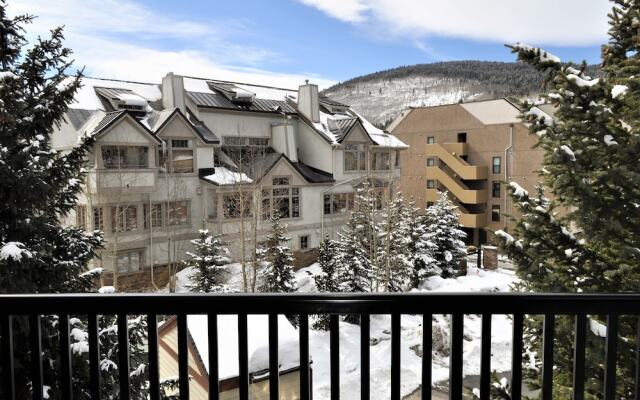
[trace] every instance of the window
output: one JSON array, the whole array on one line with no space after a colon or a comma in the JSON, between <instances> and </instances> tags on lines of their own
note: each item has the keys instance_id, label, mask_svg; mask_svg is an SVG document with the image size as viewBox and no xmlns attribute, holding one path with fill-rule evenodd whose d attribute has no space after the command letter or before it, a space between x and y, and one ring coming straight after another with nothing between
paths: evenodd
<instances>
[{"instance_id":1,"label":"window","mask_svg":"<svg viewBox=\"0 0 640 400\"><path fill-rule=\"evenodd\" d=\"M427 165L428 167L432 167L435 166L435 159L433 158L427 158Z\"/></svg>"},{"instance_id":2,"label":"window","mask_svg":"<svg viewBox=\"0 0 640 400\"><path fill-rule=\"evenodd\" d=\"M299 247L301 250L308 249L309 247L309 235L299 236Z\"/></svg>"},{"instance_id":3,"label":"window","mask_svg":"<svg viewBox=\"0 0 640 400\"><path fill-rule=\"evenodd\" d=\"M158 153L159 167L170 173L190 173L194 172L194 158L193 141L189 139L171 139L166 143L158 147Z\"/></svg>"},{"instance_id":4,"label":"window","mask_svg":"<svg viewBox=\"0 0 640 400\"><path fill-rule=\"evenodd\" d=\"M244 137L232 136L230 137L223 137L223 144L226 146L247 146L245 145L260 147L269 147L269 138L259 137Z\"/></svg>"},{"instance_id":5,"label":"window","mask_svg":"<svg viewBox=\"0 0 640 400\"><path fill-rule=\"evenodd\" d=\"M428 208L434 205L434 202L427 202L427 208Z\"/></svg>"},{"instance_id":6,"label":"window","mask_svg":"<svg viewBox=\"0 0 640 400\"><path fill-rule=\"evenodd\" d=\"M103 208L101 207L94 207L93 210L93 229L96 230L102 230L104 229L104 225Z\"/></svg>"},{"instance_id":7,"label":"window","mask_svg":"<svg viewBox=\"0 0 640 400\"><path fill-rule=\"evenodd\" d=\"M493 157L492 165L493 167L492 168L493 174L499 174L501 171L501 157L497 156L499 157Z\"/></svg>"},{"instance_id":8,"label":"window","mask_svg":"<svg viewBox=\"0 0 640 400\"><path fill-rule=\"evenodd\" d=\"M269 145L269 139L267 138L249 138L248 140L249 146L268 147Z\"/></svg>"},{"instance_id":9,"label":"window","mask_svg":"<svg viewBox=\"0 0 640 400\"><path fill-rule=\"evenodd\" d=\"M499 198L501 195L501 186L500 182L493 182L492 185L492 197L497 198Z\"/></svg>"},{"instance_id":10,"label":"window","mask_svg":"<svg viewBox=\"0 0 640 400\"><path fill-rule=\"evenodd\" d=\"M129 250L118 252L116 263L118 273L126 273L139 271L143 265L143 250Z\"/></svg>"},{"instance_id":11,"label":"window","mask_svg":"<svg viewBox=\"0 0 640 400\"><path fill-rule=\"evenodd\" d=\"M400 166L400 151L398 150L396 150L395 161L395 166L396 168Z\"/></svg>"},{"instance_id":12,"label":"window","mask_svg":"<svg viewBox=\"0 0 640 400\"><path fill-rule=\"evenodd\" d=\"M458 133L457 136L457 142L460 143L466 143L467 139L467 133L463 132L464 133Z\"/></svg>"},{"instance_id":13,"label":"window","mask_svg":"<svg viewBox=\"0 0 640 400\"><path fill-rule=\"evenodd\" d=\"M251 194L245 193L228 193L223 195L223 212L224 218L229 219L244 217L249 217L251 214L252 197Z\"/></svg>"},{"instance_id":14,"label":"window","mask_svg":"<svg viewBox=\"0 0 640 400\"><path fill-rule=\"evenodd\" d=\"M120 146L106 145L101 147L101 151L104 168L109 169L133 169L148 168L148 147L144 146Z\"/></svg>"},{"instance_id":15,"label":"window","mask_svg":"<svg viewBox=\"0 0 640 400\"><path fill-rule=\"evenodd\" d=\"M137 206L131 205L127 206L117 206L111 207L111 217L112 231L115 232L134 231L138 229L137 214Z\"/></svg>"},{"instance_id":16,"label":"window","mask_svg":"<svg viewBox=\"0 0 640 400\"><path fill-rule=\"evenodd\" d=\"M427 180L427 188L430 189L434 189L435 187L435 181L433 180Z\"/></svg>"},{"instance_id":17,"label":"window","mask_svg":"<svg viewBox=\"0 0 640 400\"><path fill-rule=\"evenodd\" d=\"M495 204L493 205L492 206L492 213L491 218L493 222L499 222L500 220L500 205L496 204Z\"/></svg>"},{"instance_id":18,"label":"window","mask_svg":"<svg viewBox=\"0 0 640 400\"><path fill-rule=\"evenodd\" d=\"M279 218L296 218L300 216L300 189L296 187L290 187L290 178L286 177L277 177L272 180L273 188L264 189L262 192L262 219L268 219L272 216L274 212L278 212Z\"/></svg>"},{"instance_id":19,"label":"window","mask_svg":"<svg viewBox=\"0 0 640 400\"><path fill-rule=\"evenodd\" d=\"M382 152L378 151L370 153L371 157L370 168L375 171L388 170L390 169L390 152Z\"/></svg>"},{"instance_id":20,"label":"window","mask_svg":"<svg viewBox=\"0 0 640 400\"><path fill-rule=\"evenodd\" d=\"M435 138L432 136L428 136L427 139L427 144L434 144L435 142Z\"/></svg>"},{"instance_id":21,"label":"window","mask_svg":"<svg viewBox=\"0 0 640 400\"><path fill-rule=\"evenodd\" d=\"M168 203L168 218L167 225L171 226L188 225L189 223L189 201L175 201Z\"/></svg>"},{"instance_id":22,"label":"window","mask_svg":"<svg viewBox=\"0 0 640 400\"><path fill-rule=\"evenodd\" d=\"M223 137L223 140L225 145L234 146L240 146L245 145L246 139L245 137Z\"/></svg>"},{"instance_id":23,"label":"window","mask_svg":"<svg viewBox=\"0 0 640 400\"><path fill-rule=\"evenodd\" d=\"M150 206L147 204L144 205L145 225L145 229L161 227L164 225L163 222L164 219L162 203L154 203Z\"/></svg>"},{"instance_id":24,"label":"window","mask_svg":"<svg viewBox=\"0 0 640 400\"><path fill-rule=\"evenodd\" d=\"M344 152L344 171L364 171L366 168L366 153L364 149L364 145L346 144Z\"/></svg>"},{"instance_id":25,"label":"window","mask_svg":"<svg viewBox=\"0 0 640 400\"><path fill-rule=\"evenodd\" d=\"M324 194L324 215L335 214L340 214L348 212L354 208L355 197L355 193L336 193L332 194Z\"/></svg>"},{"instance_id":26,"label":"window","mask_svg":"<svg viewBox=\"0 0 640 400\"><path fill-rule=\"evenodd\" d=\"M77 227L82 229L86 229L86 206L82 205L78 205L77 207L76 205L76 225Z\"/></svg>"},{"instance_id":27,"label":"window","mask_svg":"<svg viewBox=\"0 0 640 400\"><path fill-rule=\"evenodd\" d=\"M213 190L209 190L207 194L208 203L207 207L208 213L208 219L213 220L217 219L218 213L217 209L218 205L218 197L217 193Z\"/></svg>"}]
</instances>

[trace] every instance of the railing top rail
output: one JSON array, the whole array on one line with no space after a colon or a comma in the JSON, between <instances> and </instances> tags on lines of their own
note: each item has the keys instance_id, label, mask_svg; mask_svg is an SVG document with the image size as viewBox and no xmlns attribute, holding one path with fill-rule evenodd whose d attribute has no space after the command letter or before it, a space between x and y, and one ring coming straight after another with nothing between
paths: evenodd
<instances>
[{"instance_id":1,"label":"railing top rail","mask_svg":"<svg viewBox=\"0 0 640 400\"><path fill-rule=\"evenodd\" d=\"M136 314L147 313L170 314L204 314L208 313L227 314L310 313L341 313L386 314L392 313L415 314L427 313L444 314L458 313L471 314L487 313L500 314L526 313L531 314L572 314L581 313L604 314L640 314L640 294L608 294L538 293L534 294L485 292L481 293L405 293L399 294L379 293L356 294L334 293L256 294L32 294L0 295L0 313L21 314L58 314L62 313L81 314L87 313L110 314L121 313Z\"/></svg>"}]
</instances>

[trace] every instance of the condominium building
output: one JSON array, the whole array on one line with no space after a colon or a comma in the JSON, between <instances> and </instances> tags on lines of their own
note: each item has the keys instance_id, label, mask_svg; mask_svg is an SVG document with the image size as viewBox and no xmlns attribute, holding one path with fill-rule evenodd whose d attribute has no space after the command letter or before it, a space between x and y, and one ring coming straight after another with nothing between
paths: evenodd
<instances>
[{"instance_id":1,"label":"condominium building","mask_svg":"<svg viewBox=\"0 0 640 400\"><path fill-rule=\"evenodd\" d=\"M251 243L259 242L267 231L269 217L277 212L288 227L292 249L303 252L318 246L324 232L333 233L340 227L353 203L353 193L364 179L370 179L381 192L400 176L398 153L408 147L398 139L375 127L346 105L320 95L315 84L305 83L296 90L187 77L169 73L158 83L139 83L105 79L85 78L65 121L53 135L52 146L63 151L73 147L81 135L95 135L97 140L87 160L88 177L80 204L68 222L90 229L99 229L105 232L106 245L96 265L126 275L150 266L179 262L191 248L190 241L202 227L224 235L236 260L243 254L251 255Z\"/></svg>"},{"instance_id":2,"label":"condominium building","mask_svg":"<svg viewBox=\"0 0 640 400\"><path fill-rule=\"evenodd\" d=\"M412 108L403 112L390 126L392 133L410 147L402 161L401 190L408 196L414 198L419 206L425 207L436 201L439 191L448 191L450 198L459 207L461 224L468 233L469 243L479 244L491 242L493 230L510 228L507 215L515 215L515 210L504 186L513 180L532 193L539 180L537 172L541 167L543 151L534 147L538 139L529 133L527 126L521 121L518 107L506 99L492 100L428 107ZM552 114L552 110L545 106L540 106L542 112Z\"/></svg>"}]
</instances>

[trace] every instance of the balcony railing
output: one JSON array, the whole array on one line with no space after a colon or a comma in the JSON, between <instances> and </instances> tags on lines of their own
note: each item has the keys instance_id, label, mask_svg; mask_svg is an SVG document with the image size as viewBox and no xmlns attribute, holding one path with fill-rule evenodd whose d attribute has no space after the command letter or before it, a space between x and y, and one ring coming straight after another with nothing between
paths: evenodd
<instances>
[{"instance_id":1,"label":"balcony railing","mask_svg":"<svg viewBox=\"0 0 640 400\"><path fill-rule=\"evenodd\" d=\"M185 294L163 295L150 294L80 295L0 295L2 371L5 399L14 399L12 327L11 318L28 315L30 323L30 344L32 360L33 399L42 399L42 348L40 315L59 315L62 399L72 399L72 377L69 335L69 315L84 315L88 318L91 399L100 399L100 375L98 339L98 315L118 315L118 342L127 343L127 315L148 314L150 400L160 400L158 354L157 315L176 315L178 332L179 395L181 399L189 399L187 314L208 314L209 363L209 399L219 399L217 327L217 315L238 314L239 399L249 399L247 314L265 314L269 316L269 393L272 400L279 399L278 330L278 314L299 315L300 395L301 400L310 400L309 335L309 314L330 314L330 367L331 399L337 400L340 394L339 355L339 314L361 314L361 399L370 399L369 316L373 314L391 314L391 400L401 399L400 336L402 314L422 314L424 328L422 342L424 349L432 349L432 314L451 314L449 398L459 400L463 395L463 323L465 314L482 314L480 386L481 399L489 399L491 344L491 316L495 314L513 315L512 380L511 399L521 399L523 334L523 318L525 314L544 315L542 386L541 393L543 399L551 399L553 388L554 324L557 315L574 315L576 326L574 372L574 399L582 399L584 395L585 365L585 329L588 315L606 315L604 400L613 400L615 395L618 328L618 316L640 314L640 295L634 294L523 294L507 293L451 294L297 294L213 295ZM120 400L129 400L129 345L119 347L119 372ZM424 351L422 361L422 388L431 388L431 352ZM430 390L422 390L422 399L431 399ZM640 380L637 373L636 388Z\"/></svg>"}]
</instances>

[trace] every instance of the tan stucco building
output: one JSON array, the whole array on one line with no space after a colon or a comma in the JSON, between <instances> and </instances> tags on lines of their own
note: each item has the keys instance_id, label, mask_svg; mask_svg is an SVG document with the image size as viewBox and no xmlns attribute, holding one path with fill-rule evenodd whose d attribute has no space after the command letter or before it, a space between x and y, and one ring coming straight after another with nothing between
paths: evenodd
<instances>
[{"instance_id":1,"label":"tan stucco building","mask_svg":"<svg viewBox=\"0 0 640 400\"><path fill-rule=\"evenodd\" d=\"M536 171L542 167L543 151L534 147L538 139L530 134L525 124L519 119L520 111L514 104L505 99L492 100L428 107L412 108L403 112L390 126L391 132L410 147L401 160L401 172L400 187L404 194L415 199L418 206L424 207L437 200L438 191L448 191L452 200L459 207L461 223L467 231L470 243L489 243L495 230L508 228L508 216L515 213L505 187L509 182L516 182L530 192L534 191L539 179Z\"/></svg>"}]
</instances>

